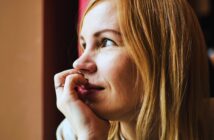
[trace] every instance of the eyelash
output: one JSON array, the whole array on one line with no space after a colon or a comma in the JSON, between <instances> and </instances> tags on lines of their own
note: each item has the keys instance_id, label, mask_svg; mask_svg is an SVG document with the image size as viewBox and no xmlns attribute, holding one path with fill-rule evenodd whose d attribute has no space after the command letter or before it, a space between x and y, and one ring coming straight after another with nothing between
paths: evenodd
<instances>
[{"instance_id":1,"label":"eyelash","mask_svg":"<svg viewBox=\"0 0 214 140\"><path fill-rule=\"evenodd\" d=\"M107 46L117 46L117 44L114 41L108 38L104 38L101 40L101 42L98 43L98 46L100 47L103 48L103 47L107 47ZM111 45L106 45L108 43L109 40L111 42ZM106 46L105 45L106 45Z\"/></svg>"},{"instance_id":2,"label":"eyelash","mask_svg":"<svg viewBox=\"0 0 214 140\"><path fill-rule=\"evenodd\" d=\"M96 43L97 47L103 48L109 46L118 46L114 41L108 38L102 38L101 41L99 41ZM86 47L86 43L85 42L81 44L81 45L83 49L83 51ZM112 45L109 45L105 46L105 44L109 41L113 42L112 43Z\"/></svg>"}]
</instances>

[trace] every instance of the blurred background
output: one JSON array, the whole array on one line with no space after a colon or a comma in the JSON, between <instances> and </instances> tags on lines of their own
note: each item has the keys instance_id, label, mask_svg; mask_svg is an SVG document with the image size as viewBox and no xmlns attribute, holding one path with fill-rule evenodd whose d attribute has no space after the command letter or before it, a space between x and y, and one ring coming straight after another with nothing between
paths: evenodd
<instances>
[{"instance_id":1,"label":"blurred background","mask_svg":"<svg viewBox=\"0 0 214 140\"><path fill-rule=\"evenodd\" d=\"M72 62L78 57L77 42L77 26L78 20L81 15L84 8L87 3L87 0L54 0L0 0L0 125L0 135L2 140L52 140L56 139L55 136L56 127L63 118L62 114L56 109L56 103L53 81L54 74L72 67ZM210 96L214 96L213 90L214 84L213 79L214 57L213 53L214 45L214 25L213 21L214 17L214 11L213 0L188 0L196 12L205 36L208 50L210 71L210 83L212 91Z\"/></svg>"}]
</instances>

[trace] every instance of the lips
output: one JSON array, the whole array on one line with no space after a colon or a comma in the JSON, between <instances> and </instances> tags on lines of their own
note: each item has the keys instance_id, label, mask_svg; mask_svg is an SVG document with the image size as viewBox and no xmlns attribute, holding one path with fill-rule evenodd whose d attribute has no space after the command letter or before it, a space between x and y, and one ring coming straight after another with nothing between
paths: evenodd
<instances>
[{"instance_id":1,"label":"lips","mask_svg":"<svg viewBox=\"0 0 214 140\"><path fill-rule=\"evenodd\" d=\"M77 92L81 97L84 96L92 94L98 93L102 90L104 90L104 87L92 84L89 83L89 84L78 86L77 87Z\"/></svg>"}]
</instances>

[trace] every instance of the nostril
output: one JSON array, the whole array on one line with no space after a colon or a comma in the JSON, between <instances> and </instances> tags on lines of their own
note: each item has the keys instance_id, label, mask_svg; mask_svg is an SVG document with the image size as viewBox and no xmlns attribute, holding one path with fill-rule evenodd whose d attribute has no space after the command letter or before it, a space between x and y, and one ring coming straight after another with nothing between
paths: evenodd
<instances>
[{"instance_id":1,"label":"nostril","mask_svg":"<svg viewBox=\"0 0 214 140\"><path fill-rule=\"evenodd\" d=\"M84 74L87 73L93 73L97 71L97 67L96 64L92 63L85 63L87 64L75 65L74 64L73 68L76 69Z\"/></svg>"},{"instance_id":2,"label":"nostril","mask_svg":"<svg viewBox=\"0 0 214 140\"><path fill-rule=\"evenodd\" d=\"M96 63L92 62L90 63L88 63L87 68L87 70L91 73L93 73L97 71L97 67Z\"/></svg>"},{"instance_id":3,"label":"nostril","mask_svg":"<svg viewBox=\"0 0 214 140\"><path fill-rule=\"evenodd\" d=\"M92 58L91 55L87 55L85 54L81 56L79 58L73 62L73 68L79 70L83 72L89 73L93 73L93 72L97 71L97 67L95 62Z\"/></svg>"}]
</instances>

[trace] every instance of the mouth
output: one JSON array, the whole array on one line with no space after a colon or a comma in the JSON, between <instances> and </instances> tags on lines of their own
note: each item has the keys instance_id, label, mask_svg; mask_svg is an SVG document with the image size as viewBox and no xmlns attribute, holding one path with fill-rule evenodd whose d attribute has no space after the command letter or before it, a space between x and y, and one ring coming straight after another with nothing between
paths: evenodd
<instances>
[{"instance_id":1,"label":"mouth","mask_svg":"<svg viewBox=\"0 0 214 140\"><path fill-rule=\"evenodd\" d=\"M81 85L76 87L76 92L77 90L78 95L80 95L80 97L83 97L88 95L100 93L101 91L105 89L105 88L101 86L88 83L89 84L83 85Z\"/></svg>"}]
</instances>

